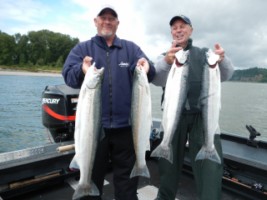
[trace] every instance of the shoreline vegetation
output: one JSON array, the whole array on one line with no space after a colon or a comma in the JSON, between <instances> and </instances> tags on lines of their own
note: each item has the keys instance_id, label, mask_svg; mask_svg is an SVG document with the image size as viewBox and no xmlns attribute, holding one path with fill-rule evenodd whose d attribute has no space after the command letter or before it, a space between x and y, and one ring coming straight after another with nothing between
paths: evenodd
<instances>
[{"instance_id":1,"label":"shoreline vegetation","mask_svg":"<svg viewBox=\"0 0 267 200\"><path fill-rule=\"evenodd\" d=\"M0 30L0 71L13 71L13 73L21 71L25 73L27 72L36 73L35 76L42 73L49 74L61 74L61 72L64 62L68 55L70 51L76 44L80 42L78 38L72 38L71 36L59 33L56 33L45 29L38 31L29 31L26 35L18 33L14 35L10 35ZM267 83L267 67L261 68L256 66L248 69L235 70L233 75L230 81L239 82L246 82Z\"/></svg>"},{"instance_id":2,"label":"shoreline vegetation","mask_svg":"<svg viewBox=\"0 0 267 200\"><path fill-rule=\"evenodd\" d=\"M6 66L0 65L0 75L22 75L43 76L51 76L62 77L61 72L62 68L56 67L58 68L46 66L23 67L17 66ZM267 83L267 69L260 68L254 67L256 68L252 68L243 70L235 70L233 75L232 78L228 81L237 82L246 82L263 83Z\"/></svg>"},{"instance_id":3,"label":"shoreline vegetation","mask_svg":"<svg viewBox=\"0 0 267 200\"><path fill-rule=\"evenodd\" d=\"M51 69L47 68L49 69L43 67L39 68L33 68L35 69L23 67L23 68L20 67L0 66L0 75L17 75L34 76L49 76L58 77L62 77L61 73L61 69L54 69L56 68Z\"/></svg>"}]
</instances>

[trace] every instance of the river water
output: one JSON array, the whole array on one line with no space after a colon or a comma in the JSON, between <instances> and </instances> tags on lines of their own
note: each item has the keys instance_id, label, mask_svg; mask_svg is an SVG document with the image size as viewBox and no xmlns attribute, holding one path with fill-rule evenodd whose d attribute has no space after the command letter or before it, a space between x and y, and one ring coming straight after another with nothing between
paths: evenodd
<instances>
[{"instance_id":1,"label":"river water","mask_svg":"<svg viewBox=\"0 0 267 200\"><path fill-rule=\"evenodd\" d=\"M48 130L42 124L41 99L44 88L48 85L64 84L63 78L59 76L58 77L40 76L28 76L6 75L0 75L0 153L43 145L51 142L49 138ZM262 134L258 139L267 141L267 84L235 82L224 82L222 85L222 108L220 118L220 123L221 131L229 133L248 137L250 135L244 126L251 125ZM160 104L162 89L151 84L151 89L153 112L153 117L160 119L162 114Z\"/></svg>"}]
</instances>

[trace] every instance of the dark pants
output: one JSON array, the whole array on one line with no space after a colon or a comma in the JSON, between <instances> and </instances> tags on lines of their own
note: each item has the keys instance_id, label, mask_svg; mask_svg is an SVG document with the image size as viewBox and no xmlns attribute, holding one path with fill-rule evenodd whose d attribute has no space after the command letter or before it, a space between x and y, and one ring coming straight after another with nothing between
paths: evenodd
<instances>
[{"instance_id":1,"label":"dark pants","mask_svg":"<svg viewBox=\"0 0 267 200\"><path fill-rule=\"evenodd\" d=\"M173 164L163 158L159 159L160 185L157 200L174 200L177 192L179 182L183 164L184 156L185 145L187 140L187 136L189 135L189 153L190 157L197 190L198 196L200 200L219 200L221 197L221 186L223 170L223 164L218 164L209 160L201 160L195 161L195 157L201 148L204 142L203 122L200 114L189 115L182 115L182 117L172 141L173 149ZM215 147L220 157L223 163L222 150L221 143L219 135L215 135L214 144L215 142Z\"/></svg>"},{"instance_id":2,"label":"dark pants","mask_svg":"<svg viewBox=\"0 0 267 200\"><path fill-rule=\"evenodd\" d=\"M130 127L126 128L114 129L104 129L105 136L99 143L97 150L93 169L92 178L94 182L102 195L103 191L103 187L105 175L107 171L110 160L112 162L113 174L113 182L114 186L115 200L138 200L137 195L138 177L130 178L130 174L133 168L136 159L135 154L133 143L132 132ZM92 197L89 199L101 200L101 196L97 197Z\"/></svg>"}]
</instances>

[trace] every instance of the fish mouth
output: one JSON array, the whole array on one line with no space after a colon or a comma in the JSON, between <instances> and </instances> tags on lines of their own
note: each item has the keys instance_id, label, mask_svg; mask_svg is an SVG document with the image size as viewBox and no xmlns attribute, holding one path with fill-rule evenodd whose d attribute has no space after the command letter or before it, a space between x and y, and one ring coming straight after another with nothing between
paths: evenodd
<instances>
[{"instance_id":1,"label":"fish mouth","mask_svg":"<svg viewBox=\"0 0 267 200\"><path fill-rule=\"evenodd\" d=\"M211 68L214 68L218 62L220 57L219 55L214 53L210 48L206 53L206 58L208 63Z\"/></svg>"},{"instance_id":2,"label":"fish mouth","mask_svg":"<svg viewBox=\"0 0 267 200\"><path fill-rule=\"evenodd\" d=\"M175 59L175 63L177 67L181 67L183 64L179 62L177 58Z\"/></svg>"},{"instance_id":3,"label":"fish mouth","mask_svg":"<svg viewBox=\"0 0 267 200\"><path fill-rule=\"evenodd\" d=\"M186 63L189 53L189 50L184 51L182 48L181 51L180 49L177 53L176 51L175 58L175 62L177 66L181 66Z\"/></svg>"}]
</instances>

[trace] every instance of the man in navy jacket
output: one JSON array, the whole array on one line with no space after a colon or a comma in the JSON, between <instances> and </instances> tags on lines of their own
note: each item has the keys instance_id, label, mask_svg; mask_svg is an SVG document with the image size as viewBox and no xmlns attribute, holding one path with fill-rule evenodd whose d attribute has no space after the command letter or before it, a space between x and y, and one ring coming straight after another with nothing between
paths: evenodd
<instances>
[{"instance_id":1,"label":"man in navy jacket","mask_svg":"<svg viewBox=\"0 0 267 200\"><path fill-rule=\"evenodd\" d=\"M138 177L130 178L130 173L136 160L133 144L130 120L131 106L131 99L133 79L133 74L134 70L137 65L143 67L147 73L148 79L151 82L155 74L155 69L153 65L148 59L141 49L133 42L121 39L116 36L116 32L119 24L118 16L113 7L106 7L102 9L94 20L95 25L97 29L97 35L93 37L89 40L78 44L71 50L65 62L62 74L67 85L74 88L80 88L82 84L85 74L94 61L97 68L104 67L104 73L102 89L102 126L105 136L99 143L96 155L92 177L94 182L102 194L103 183L109 160L111 160L113 165L115 196L115 200L137 200L137 193ZM92 197L89 199L101 199L101 196L97 197Z\"/></svg>"}]
</instances>

